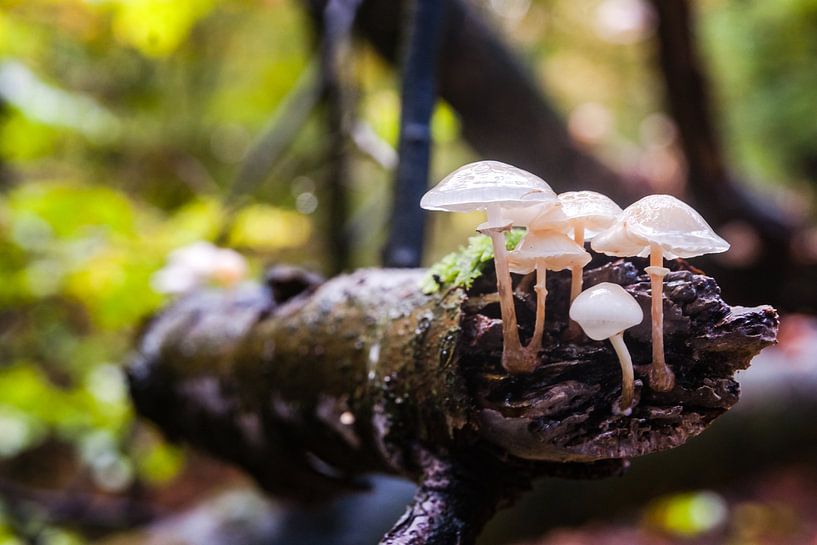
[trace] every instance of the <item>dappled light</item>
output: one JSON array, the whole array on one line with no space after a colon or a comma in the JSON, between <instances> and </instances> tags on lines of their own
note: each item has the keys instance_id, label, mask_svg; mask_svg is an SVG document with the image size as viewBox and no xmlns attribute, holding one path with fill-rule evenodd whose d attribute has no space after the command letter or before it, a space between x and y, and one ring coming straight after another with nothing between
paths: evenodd
<instances>
[{"instance_id":1,"label":"dappled light","mask_svg":"<svg viewBox=\"0 0 817 545\"><path fill-rule=\"evenodd\" d=\"M817 4L812 0L399 0L1 0L0 5L0 545L248 545L450 545L815 545L817 541L817 359L817 63Z\"/></svg>"}]
</instances>

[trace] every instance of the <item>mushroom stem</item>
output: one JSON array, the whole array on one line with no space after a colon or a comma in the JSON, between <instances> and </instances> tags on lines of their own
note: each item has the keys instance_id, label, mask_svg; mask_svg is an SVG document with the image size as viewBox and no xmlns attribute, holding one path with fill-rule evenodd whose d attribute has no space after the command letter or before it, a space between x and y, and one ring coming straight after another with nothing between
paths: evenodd
<instances>
[{"instance_id":1,"label":"mushroom stem","mask_svg":"<svg viewBox=\"0 0 817 545\"><path fill-rule=\"evenodd\" d=\"M623 339L623 331L609 338L610 341L618 357L621 368L622 376L622 387L621 396L614 406L614 413L628 416L631 412L634 396L634 374L632 360L628 349Z\"/></svg>"},{"instance_id":2,"label":"mushroom stem","mask_svg":"<svg viewBox=\"0 0 817 545\"><path fill-rule=\"evenodd\" d=\"M665 362L663 331L663 286L664 278L669 271L663 265L663 250L658 244L652 244L650 254L650 266L645 269L650 276L652 297L651 304L652 340L653 363L650 372L650 386L657 391L670 391L674 386L675 378L673 372Z\"/></svg>"},{"instance_id":3,"label":"mushroom stem","mask_svg":"<svg viewBox=\"0 0 817 545\"><path fill-rule=\"evenodd\" d=\"M571 289L570 302L572 303L579 294L581 293L583 285L583 266L573 266L571 269ZM584 225L580 222L576 222L574 225L574 241L580 246L584 247L585 235Z\"/></svg>"},{"instance_id":4,"label":"mushroom stem","mask_svg":"<svg viewBox=\"0 0 817 545\"><path fill-rule=\"evenodd\" d=\"M537 282L534 287L537 295L535 323L533 335L526 349L534 359L541 349L544 331L546 302L547 291L546 286L546 267L544 263L540 261L536 263Z\"/></svg>"},{"instance_id":5,"label":"mushroom stem","mask_svg":"<svg viewBox=\"0 0 817 545\"><path fill-rule=\"evenodd\" d=\"M583 266L573 266L571 269L571 289L570 300L571 304L582 291L583 285ZM574 241L580 246L584 247L585 235L584 225L580 222L575 222L573 226L573 234ZM567 331L567 339L572 340L578 340L581 336L581 329L577 323L571 320L569 323Z\"/></svg>"},{"instance_id":6,"label":"mushroom stem","mask_svg":"<svg viewBox=\"0 0 817 545\"><path fill-rule=\"evenodd\" d=\"M484 229L483 232L491 237L494 253L495 268L503 329L503 344L502 365L509 372L514 374L525 373L532 371L532 365L525 356L519 337L517 321L513 298L512 285L505 243L504 231L508 230L509 226Z\"/></svg>"}]
</instances>

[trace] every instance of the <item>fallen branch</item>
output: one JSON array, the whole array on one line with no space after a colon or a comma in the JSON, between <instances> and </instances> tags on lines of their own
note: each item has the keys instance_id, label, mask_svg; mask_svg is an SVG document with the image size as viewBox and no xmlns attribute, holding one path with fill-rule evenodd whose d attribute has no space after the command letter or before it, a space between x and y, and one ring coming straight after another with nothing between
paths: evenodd
<instances>
[{"instance_id":1,"label":"fallen branch","mask_svg":"<svg viewBox=\"0 0 817 545\"><path fill-rule=\"evenodd\" d=\"M268 493L308 501L365 485L360 476L374 471L402 475L421 482L414 503L383 543L470 543L497 506L507 502L539 476L601 477L621 471L629 458L677 446L701 432L739 399L733 373L748 366L751 357L776 339L777 315L771 307L730 307L721 300L716 282L680 264L667 278L665 294L666 356L679 381L671 392L659 393L650 390L645 379L648 365L636 365L636 406L630 418L613 414L610 407L621 391L617 359L609 346L584 339L576 344L565 342L569 274L552 274L548 280L548 326L539 368L532 375L508 376L500 365L502 335L497 305L490 297L494 284L490 274L482 275L470 290L451 289L429 296L419 291L422 270L364 270L321 283L318 279L290 269L272 271L265 286L248 287L232 292L203 291L185 298L156 318L143 332L138 357L129 369L132 396L139 412L157 423L170 437L185 440L245 469ZM597 256L598 263L584 274L587 287L605 280L622 284L646 308L649 304L649 279L639 272L642 264L623 260L608 264ZM517 288L517 307L522 338L532 334L534 297L529 284ZM650 362L650 324L646 321L627 333L635 363Z\"/></svg>"}]
</instances>

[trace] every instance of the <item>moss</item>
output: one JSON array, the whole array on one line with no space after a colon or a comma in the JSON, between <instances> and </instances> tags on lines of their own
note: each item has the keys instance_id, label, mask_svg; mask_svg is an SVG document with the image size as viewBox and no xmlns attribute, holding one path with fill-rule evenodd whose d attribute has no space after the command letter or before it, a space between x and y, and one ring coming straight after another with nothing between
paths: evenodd
<instances>
[{"instance_id":1,"label":"moss","mask_svg":"<svg viewBox=\"0 0 817 545\"><path fill-rule=\"evenodd\" d=\"M494 256L490 237L483 235L469 237L467 246L461 246L458 250L447 255L430 267L427 274L424 278L421 287L424 293L429 294L434 293L445 287L459 287L470 288L476 278L481 275L487 263L492 261ZM514 229L506 233L506 247L509 251L514 249L524 235L524 230Z\"/></svg>"}]
</instances>

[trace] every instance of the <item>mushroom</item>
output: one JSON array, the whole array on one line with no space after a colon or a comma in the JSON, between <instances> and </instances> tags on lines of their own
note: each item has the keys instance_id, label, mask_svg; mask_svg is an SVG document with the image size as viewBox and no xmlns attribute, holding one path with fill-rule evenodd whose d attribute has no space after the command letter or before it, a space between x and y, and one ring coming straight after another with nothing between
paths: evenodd
<instances>
[{"instance_id":1,"label":"mushroom","mask_svg":"<svg viewBox=\"0 0 817 545\"><path fill-rule=\"evenodd\" d=\"M572 303L569 312L570 318L579 324L589 338L597 341L609 339L618 357L622 374L622 390L620 398L614 406L614 412L618 414L630 415L634 397L634 374L632 360L623 338L623 331L641 323L643 319L643 311L632 295L623 289L620 285L607 282L602 282L580 293Z\"/></svg>"},{"instance_id":2,"label":"mushroom","mask_svg":"<svg viewBox=\"0 0 817 545\"><path fill-rule=\"evenodd\" d=\"M558 196L561 206L561 213L567 217L567 226L572 229L574 241L584 248L585 241L590 241L598 234L611 226L621 214L622 210L616 203L606 196L593 191L572 191L563 193ZM583 279L582 274L582 267L573 267L571 271L572 275L571 290L571 303L582 290ZM532 223L532 228L536 228L541 221L553 221L548 218L553 215L546 213ZM562 222L561 218L557 217L555 221Z\"/></svg>"},{"instance_id":3,"label":"mushroom","mask_svg":"<svg viewBox=\"0 0 817 545\"><path fill-rule=\"evenodd\" d=\"M519 274L527 274L535 270L537 277L535 289L537 296L536 316L533 336L526 350L531 357L525 362L529 367L526 371L532 371L535 364L535 358L541 348L545 319L545 304L547 292L546 285L546 271L577 267L582 267L590 261L591 257L584 248L562 233L552 230L541 231L529 230L517 248L509 254L509 265L511 272Z\"/></svg>"},{"instance_id":4,"label":"mushroom","mask_svg":"<svg viewBox=\"0 0 817 545\"><path fill-rule=\"evenodd\" d=\"M650 375L651 388L658 391L668 391L674 387L674 375L665 360L663 338L663 279L670 271L663 266L663 259L689 258L706 254L723 252L729 249L729 244L715 233L701 215L689 206L676 198L668 195L652 195L643 198L626 208L613 226L593 239L591 245L594 250L609 255L623 257L629 256L650 257L650 265L644 269L650 275L652 287L652 304L651 308L653 359Z\"/></svg>"},{"instance_id":5,"label":"mushroom","mask_svg":"<svg viewBox=\"0 0 817 545\"><path fill-rule=\"evenodd\" d=\"M622 209L613 201L604 195L593 191L570 191L558 195L559 202L556 206L549 203L507 211L505 215L517 225L533 230L548 230L553 229L572 233L574 241L583 247L584 243L611 226L622 213ZM582 267L572 267L571 301L582 291Z\"/></svg>"},{"instance_id":6,"label":"mushroom","mask_svg":"<svg viewBox=\"0 0 817 545\"><path fill-rule=\"evenodd\" d=\"M523 361L527 356L522 349L519 337L512 291L512 285L505 246L504 232L510 229L513 222L503 216L502 210L531 206L536 203L558 203L555 193L545 181L531 173L497 161L481 161L463 166L451 173L422 197L420 205L427 210L461 211L487 210L487 221L477 227L478 231L491 237L494 253L497 284L503 328L503 348L502 363L505 369L512 373L523 372L530 367Z\"/></svg>"}]
</instances>

